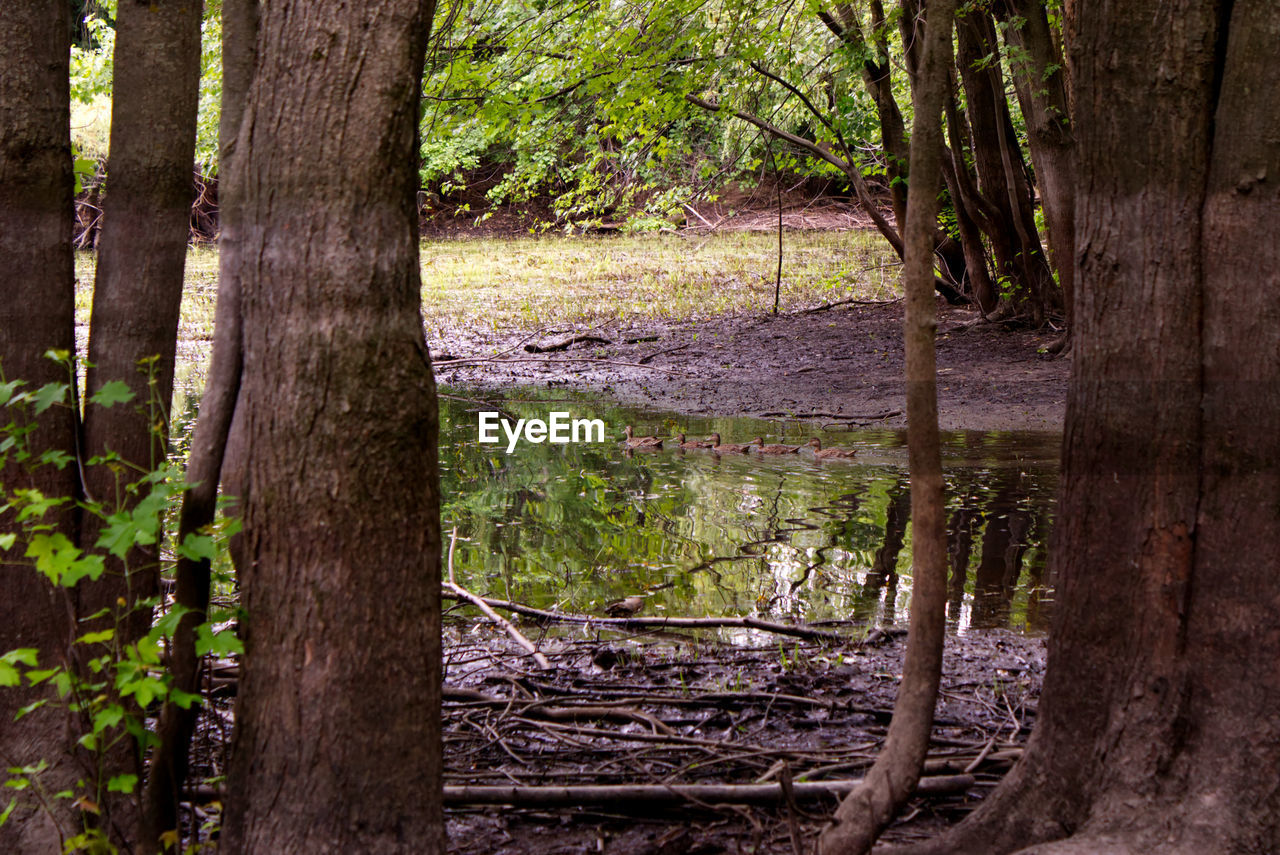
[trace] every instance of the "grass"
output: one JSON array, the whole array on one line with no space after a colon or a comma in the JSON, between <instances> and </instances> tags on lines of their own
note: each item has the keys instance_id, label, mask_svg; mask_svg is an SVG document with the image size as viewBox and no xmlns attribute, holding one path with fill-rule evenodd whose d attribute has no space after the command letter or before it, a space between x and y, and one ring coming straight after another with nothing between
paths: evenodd
<instances>
[{"instance_id":1,"label":"grass","mask_svg":"<svg viewBox=\"0 0 1280 855\"><path fill-rule=\"evenodd\" d=\"M424 311L429 339L438 340L447 333L468 332L486 338L550 327L584 327L654 320L703 319L719 315L761 314L772 310L777 255L776 233L727 232L710 235L651 235L608 237L533 237L424 241L421 247ZM879 236L866 231L785 233L781 312L847 299L882 300L899 296L897 260ZM178 389L202 389L213 335L218 259L216 248L202 247L190 250L179 327L177 383ZM77 254L77 328L87 334L96 255L86 252Z\"/></svg>"},{"instance_id":2,"label":"grass","mask_svg":"<svg viewBox=\"0 0 1280 855\"><path fill-rule=\"evenodd\" d=\"M424 312L431 336L464 329L477 332L500 333L549 326L590 326L658 319L701 319L719 315L765 313L772 309L777 259L777 234L750 232L709 235L651 235L608 237L556 237L430 241L422 244ZM844 299L886 300L899 295L897 261L878 234L851 232L795 232L784 234L781 312Z\"/></svg>"}]
</instances>

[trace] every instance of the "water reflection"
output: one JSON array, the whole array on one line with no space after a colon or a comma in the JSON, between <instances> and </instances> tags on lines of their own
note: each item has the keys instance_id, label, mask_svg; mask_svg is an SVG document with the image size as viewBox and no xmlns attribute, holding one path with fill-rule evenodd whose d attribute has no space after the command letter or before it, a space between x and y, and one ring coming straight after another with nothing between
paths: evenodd
<instances>
[{"instance_id":1,"label":"water reflection","mask_svg":"<svg viewBox=\"0 0 1280 855\"><path fill-rule=\"evenodd\" d=\"M880 625L905 624L910 593L910 505L904 436L889 431L824 432L823 443L858 448L856 461L816 461L811 455L743 456L677 449L626 454L615 440L629 422L641 433L703 437L715 431L738 442L761 433L796 445L808 439L812 426L750 419L694 419L613 406L593 400L514 392L502 400L442 399L441 455L446 530L456 524L461 538L455 563L458 581L476 592L544 607L602 615L606 603L636 594L645 597L644 614L789 616L812 622L853 620ZM944 457L948 508L950 570L948 620L953 631L991 627L1038 631L1047 627L1051 597L1044 574L1045 548L1057 481L1058 438L1052 434L962 433L947 436ZM551 410L570 411L575 418L602 418L608 426L610 442L596 445L520 444L514 452L477 442L477 411L502 410L510 418L546 418Z\"/></svg>"}]
</instances>

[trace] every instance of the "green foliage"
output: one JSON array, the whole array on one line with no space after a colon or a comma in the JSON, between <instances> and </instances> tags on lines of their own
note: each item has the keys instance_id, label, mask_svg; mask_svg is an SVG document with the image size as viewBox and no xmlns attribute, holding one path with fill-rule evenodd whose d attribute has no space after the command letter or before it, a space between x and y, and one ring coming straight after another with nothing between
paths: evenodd
<instances>
[{"instance_id":1,"label":"green foliage","mask_svg":"<svg viewBox=\"0 0 1280 855\"><path fill-rule=\"evenodd\" d=\"M202 701L201 697L176 690L161 660L183 612L157 598L120 597L112 607L81 619L82 630L75 641L80 667L53 661L41 662L38 649L21 648L0 653L0 687L47 686L50 692L19 711L18 719L54 702L84 722L78 744L89 754L92 769L108 770L107 758L122 744L130 745L142 756L156 741L147 723L155 705L168 699L185 708ZM9 565L24 563L54 586L68 588L109 577L123 580L128 591L136 574L157 568L138 556L157 555L157 544L172 540L176 510L186 486L181 467L168 459L149 470L137 470L112 453L97 458L75 461L80 467L107 466L116 474L119 487L111 497L48 496L37 489L6 484L0 487L0 510L12 521L0 540ZM67 455L35 454L28 444L36 415L52 407L75 407L66 382L32 389L22 382L0 380L0 402L6 417L0 428L0 470L10 472L69 465L74 459ZM41 785L47 759L29 766L8 768L2 785L16 794L0 810L0 825L7 821L23 797L55 818L54 803L72 801L83 815L93 815L107 793L135 794L139 784L136 773L104 773L69 790L50 793ZM226 627L234 613L224 608L211 610L208 621L198 627L201 655L234 656L242 651L239 640ZM220 521L207 531L188 537L180 552L194 558L222 557L226 539L238 529L234 521ZM137 405L155 424L154 401L134 402L134 394L124 382L106 383L88 402L88 406ZM66 852L114 852L103 832L89 824L81 829L64 829ZM100 534L91 549L74 543L60 523L73 506L81 518L98 520ZM152 626L141 638L131 639L126 629L139 612L152 616ZM52 352L48 355L65 365L73 383L76 369L66 353ZM174 557L160 556L160 572L171 572Z\"/></svg>"},{"instance_id":2,"label":"green foliage","mask_svg":"<svg viewBox=\"0 0 1280 855\"><path fill-rule=\"evenodd\" d=\"M811 7L789 3L754 4L733 0L660 0L656 3L580 4L555 0L457 0L442 7L424 88L422 183L439 193L439 204L461 210L467 197L459 192L470 179L490 202L522 202L549 193L555 220L567 223L636 216L640 229L659 227L689 201L707 195L731 178L750 178L764 162L764 142L758 128L723 113L712 114L686 101L687 93L721 99L802 137L833 145L839 135L873 143L879 124L854 70L861 59L828 32ZM810 174L839 174L834 166L780 148L779 169ZM816 118L797 95L752 68L791 75L791 85L825 113ZM870 158L862 167L875 172L883 167Z\"/></svg>"}]
</instances>

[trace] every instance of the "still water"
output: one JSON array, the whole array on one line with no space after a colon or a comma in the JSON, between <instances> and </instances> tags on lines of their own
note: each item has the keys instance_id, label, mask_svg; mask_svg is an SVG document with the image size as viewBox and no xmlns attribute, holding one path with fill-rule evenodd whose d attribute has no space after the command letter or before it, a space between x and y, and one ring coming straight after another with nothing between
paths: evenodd
<instances>
[{"instance_id":1,"label":"still water","mask_svg":"<svg viewBox=\"0 0 1280 855\"><path fill-rule=\"evenodd\" d=\"M870 626L906 625L911 586L911 530L905 433L885 430L826 431L806 423L735 418L704 419L618 406L597 399L515 390L505 396L448 389L441 403L441 455L445 532L459 530L454 572L459 583L476 593L571 612L601 615L607 602L639 595L645 616L755 615L773 620L852 621ZM1058 434L957 432L943 435L950 559L948 622L952 632L998 627L1033 633L1047 629L1052 587L1045 574L1045 552L1058 478ZM816 433L825 445L857 449L855 461L817 461L807 450L786 456L728 455L673 449L627 454L620 440L628 423L640 434L705 436L718 431L726 442L746 442L758 435L798 446ZM500 409L508 418L546 419L553 410L606 423L605 444L519 444L515 449L478 443L478 413Z\"/></svg>"}]
</instances>

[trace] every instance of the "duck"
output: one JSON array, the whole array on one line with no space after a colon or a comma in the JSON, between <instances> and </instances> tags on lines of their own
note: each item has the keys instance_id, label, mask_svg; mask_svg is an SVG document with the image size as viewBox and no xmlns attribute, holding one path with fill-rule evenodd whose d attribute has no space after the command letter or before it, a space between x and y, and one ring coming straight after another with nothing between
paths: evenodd
<instances>
[{"instance_id":1,"label":"duck","mask_svg":"<svg viewBox=\"0 0 1280 855\"><path fill-rule=\"evenodd\" d=\"M729 453L745 454L749 453L751 443L745 444L722 443L719 433L714 433L708 438L712 441L711 450L718 454Z\"/></svg>"},{"instance_id":2,"label":"duck","mask_svg":"<svg viewBox=\"0 0 1280 855\"><path fill-rule=\"evenodd\" d=\"M821 445L821 441L815 437L810 440L808 444L814 448L814 456L818 459L850 459L856 456L856 451L847 449L835 448L822 449Z\"/></svg>"},{"instance_id":3,"label":"duck","mask_svg":"<svg viewBox=\"0 0 1280 855\"><path fill-rule=\"evenodd\" d=\"M802 446L792 446L780 444L764 444L762 437L758 437L751 442L757 446L757 451L762 454L774 454L776 455L797 453Z\"/></svg>"},{"instance_id":4,"label":"duck","mask_svg":"<svg viewBox=\"0 0 1280 855\"><path fill-rule=\"evenodd\" d=\"M655 436L633 436L633 429L631 425L627 425L624 430L626 446L630 448L651 448L658 449L662 448L663 440Z\"/></svg>"},{"instance_id":5,"label":"duck","mask_svg":"<svg viewBox=\"0 0 1280 855\"><path fill-rule=\"evenodd\" d=\"M679 433L676 438L680 448L685 449L696 449L711 448L713 443L709 441L691 440L687 442L685 433Z\"/></svg>"},{"instance_id":6,"label":"duck","mask_svg":"<svg viewBox=\"0 0 1280 855\"><path fill-rule=\"evenodd\" d=\"M635 616L643 609L644 599L639 596L628 596L628 597L608 603L604 609L606 616L617 618L627 618Z\"/></svg>"}]
</instances>

